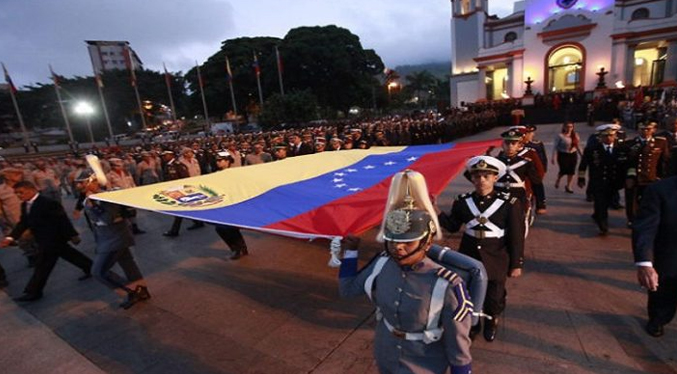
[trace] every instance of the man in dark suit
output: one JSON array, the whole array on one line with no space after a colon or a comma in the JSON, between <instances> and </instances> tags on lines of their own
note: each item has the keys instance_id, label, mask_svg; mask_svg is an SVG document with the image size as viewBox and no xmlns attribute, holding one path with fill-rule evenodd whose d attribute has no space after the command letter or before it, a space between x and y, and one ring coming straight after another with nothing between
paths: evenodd
<instances>
[{"instance_id":1,"label":"man in dark suit","mask_svg":"<svg viewBox=\"0 0 677 374\"><path fill-rule=\"evenodd\" d=\"M290 145L290 149L289 156L292 157L304 155L313 153L313 148L308 144L302 141L300 136L298 134L294 133L289 136Z\"/></svg>"},{"instance_id":2,"label":"man in dark suit","mask_svg":"<svg viewBox=\"0 0 677 374\"><path fill-rule=\"evenodd\" d=\"M616 135L621 126L614 124L604 124L596 128L599 139L595 141L593 145L586 147L579 166L578 186L583 189L586 184L585 178L588 168L590 177L589 184L589 189L594 201L594 207L593 218L597 224L601 235L606 235L608 231L608 209L614 205L614 197L623 186L625 166L627 162L627 152L616 142Z\"/></svg>"},{"instance_id":3,"label":"man in dark suit","mask_svg":"<svg viewBox=\"0 0 677 374\"><path fill-rule=\"evenodd\" d=\"M667 140L671 155L670 160L670 166L669 175L677 175L677 117L670 128L667 130L657 135L660 137L663 137Z\"/></svg>"},{"instance_id":4,"label":"man in dark suit","mask_svg":"<svg viewBox=\"0 0 677 374\"><path fill-rule=\"evenodd\" d=\"M79 241L78 235L60 203L40 195L32 182L22 181L13 186L15 191L22 203L22 212L20 221L9 234L0 243L0 247L6 247L14 242L15 238L19 238L24 231L30 229L34 236L39 249L33 275L26 287L22 296L15 298L16 301L34 301L40 299L49 276L59 258L66 260L82 270L84 274L80 279L85 279L91 277L92 260L87 257L68 244L68 241Z\"/></svg>"},{"instance_id":5,"label":"man in dark suit","mask_svg":"<svg viewBox=\"0 0 677 374\"><path fill-rule=\"evenodd\" d=\"M663 335L664 331L663 326L670 322L673 318L677 309L677 235L675 231L677 224L677 177L671 177L650 185L645 189L638 214L632 226L633 232L632 239L634 258L637 269L637 275L640 285L648 290L648 310L649 320L646 326L646 330L649 335L656 337Z\"/></svg>"}]
</instances>

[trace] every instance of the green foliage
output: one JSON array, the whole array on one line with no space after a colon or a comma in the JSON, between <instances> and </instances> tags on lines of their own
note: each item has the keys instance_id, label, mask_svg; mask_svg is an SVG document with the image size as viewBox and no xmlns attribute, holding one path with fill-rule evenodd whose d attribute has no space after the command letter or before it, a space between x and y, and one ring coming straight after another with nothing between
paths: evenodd
<instances>
[{"instance_id":1,"label":"green foliage","mask_svg":"<svg viewBox=\"0 0 677 374\"><path fill-rule=\"evenodd\" d=\"M283 123L299 123L306 122L318 119L317 106L317 99L310 90L304 90L302 91L293 91L283 96L277 93L272 95L265 103L259 119L261 125L268 127Z\"/></svg>"}]
</instances>

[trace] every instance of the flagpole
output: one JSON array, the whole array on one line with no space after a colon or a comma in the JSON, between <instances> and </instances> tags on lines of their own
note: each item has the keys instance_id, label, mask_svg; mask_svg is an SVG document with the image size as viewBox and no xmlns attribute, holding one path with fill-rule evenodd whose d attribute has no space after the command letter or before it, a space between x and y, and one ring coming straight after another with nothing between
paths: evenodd
<instances>
[{"instance_id":1,"label":"flagpole","mask_svg":"<svg viewBox=\"0 0 677 374\"><path fill-rule=\"evenodd\" d=\"M90 59L95 77L95 81L99 95L104 115L109 132L110 133L111 141L113 140L112 129L110 118L108 113L105 99L103 91L103 83L100 71L95 66L92 54L90 53Z\"/></svg>"},{"instance_id":2,"label":"flagpole","mask_svg":"<svg viewBox=\"0 0 677 374\"><path fill-rule=\"evenodd\" d=\"M277 46L275 46L276 59L277 63L278 73L279 83L281 95L284 96L284 90L282 74L282 62L280 54Z\"/></svg>"},{"instance_id":3,"label":"flagpole","mask_svg":"<svg viewBox=\"0 0 677 374\"><path fill-rule=\"evenodd\" d=\"M49 65L50 73L51 73L54 84L56 94L57 98L67 130L71 144L74 144L74 140L72 132L70 125L65 108L64 108L62 99L60 93L60 85L58 81L58 78L54 72L50 63Z\"/></svg>"},{"instance_id":4,"label":"flagpole","mask_svg":"<svg viewBox=\"0 0 677 374\"><path fill-rule=\"evenodd\" d=\"M20 111L16 97L16 88L13 83L5 66L3 62L2 64L3 70L7 84L9 84L10 88L10 95L17 115L24 140L24 144L30 147L28 134Z\"/></svg>"},{"instance_id":5,"label":"flagpole","mask_svg":"<svg viewBox=\"0 0 677 374\"><path fill-rule=\"evenodd\" d=\"M167 70L164 62L163 61L163 66L165 74L165 80L168 92L172 114L173 121L176 122L177 120L175 107L172 93L171 88L171 78Z\"/></svg>"},{"instance_id":6,"label":"flagpole","mask_svg":"<svg viewBox=\"0 0 677 374\"><path fill-rule=\"evenodd\" d=\"M127 66L130 71L131 84L134 89L138 107L141 118L143 130L147 128L145 117L142 105L139 92L138 91L135 68L133 57L128 45L124 49L128 63Z\"/></svg>"},{"instance_id":7,"label":"flagpole","mask_svg":"<svg viewBox=\"0 0 677 374\"><path fill-rule=\"evenodd\" d=\"M230 88L231 100L233 108L234 115L237 116L237 109L233 85L233 76L229 62L228 56L226 56L226 67L228 76L229 88Z\"/></svg>"},{"instance_id":8,"label":"flagpole","mask_svg":"<svg viewBox=\"0 0 677 374\"><path fill-rule=\"evenodd\" d=\"M261 109L263 106L263 97L260 79L260 68L257 56L255 51L254 54L254 62L256 77L258 89L260 104Z\"/></svg>"},{"instance_id":9,"label":"flagpole","mask_svg":"<svg viewBox=\"0 0 677 374\"><path fill-rule=\"evenodd\" d=\"M198 79L203 107L205 117L208 127L210 123L206 100L205 98L203 86L203 81L201 75L200 68L196 60L196 64Z\"/></svg>"}]
</instances>

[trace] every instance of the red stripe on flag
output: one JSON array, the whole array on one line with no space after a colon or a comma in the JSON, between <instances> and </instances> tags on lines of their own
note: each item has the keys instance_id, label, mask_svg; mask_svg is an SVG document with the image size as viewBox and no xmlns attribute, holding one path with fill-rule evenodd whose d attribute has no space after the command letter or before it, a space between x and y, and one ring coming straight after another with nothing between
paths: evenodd
<instances>
[{"instance_id":1,"label":"red stripe on flag","mask_svg":"<svg viewBox=\"0 0 677 374\"><path fill-rule=\"evenodd\" d=\"M388 178L368 189L335 201L289 219L266 226L265 228L286 231L311 233L325 235L332 233L338 236L344 236L350 233L359 234L381 223L383 211L392 179ZM410 165L409 169L416 170L425 176L430 194L438 195L457 174L462 171L468 159L474 156L484 154L490 146L499 146L502 140L490 140L492 141L472 142L457 144L449 150L426 155Z\"/></svg>"}]
</instances>

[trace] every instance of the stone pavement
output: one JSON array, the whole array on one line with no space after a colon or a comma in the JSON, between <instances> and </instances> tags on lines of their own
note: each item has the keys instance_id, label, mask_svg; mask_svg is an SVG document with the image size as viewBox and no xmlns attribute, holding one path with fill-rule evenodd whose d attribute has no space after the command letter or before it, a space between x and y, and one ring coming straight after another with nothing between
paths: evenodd
<instances>
[{"instance_id":1,"label":"stone pavement","mask_svg":"<svg viewBox=\"0 0 677 374\"><path fill-rule=\"evenodd\" d=\"M79 271L66 263L58 263L41 301L18 306L0 292L0 373L96 373L376 373L371 352L374 326L373 309L365 299L341 300L337 294L336 270L326 267L329 256L326 241L307 242L252 232L244 233L252 254L239 261L226 261L229 252L210 227L194 231L182 230L180 238L170 239L159 235L171 225L171 218L146 212L140 214L139 224L150 233L138 236L135 254L147 278L153 298L126 311L119 309L117 296L93 280L78 282ZM496 342L489 343L477 338L472 349L475 373L677 373L677 325L668 326L665 336L657 340L643 333L646 297L636 283L627 228L621 211L611 212L611 236L599 237L590 216L592 209L579 188L573 195L554 189L556 166L551 165L545 184L549 203L547 215L538 217L527 242L525 276L508 282L509 301ZM17 249L0 250L0 260L7 271L11 284L5 292L16 297L31 274ZM439 196L440 207L448 209L454 196L471 189L471 185L460 176ZM363 234L365 261L382 247L373 241L375 230ZM77 223L84 239L79 248L93 256L91 236L82 221ZM540 126L538 136L549 144L559 129L559 125ZM499 128L470 138L474 140L493 138L500 132ZM453 248L458 242L458 235L449 235L444 241ZM579 126L584 140L592 130Z\"/></svg>"}]
</instances>

